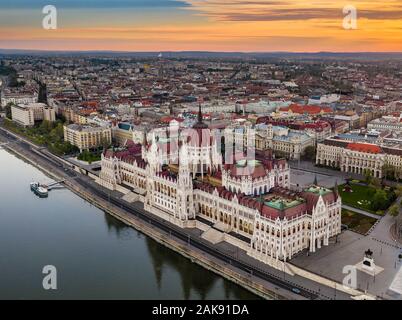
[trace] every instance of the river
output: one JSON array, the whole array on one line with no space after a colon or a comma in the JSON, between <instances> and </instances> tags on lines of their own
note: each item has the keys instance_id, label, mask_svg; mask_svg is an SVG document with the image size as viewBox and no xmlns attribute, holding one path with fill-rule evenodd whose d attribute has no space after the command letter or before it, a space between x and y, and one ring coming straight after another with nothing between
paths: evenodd
<instances>
[{"instance_id":1,"label":"river","mask_svg":"<svg viewBox=\"0 0 402 320\"><path fill-rule=\"evenodd\" d=\"M49 182L53 181L31 165L0 148L0 299L253 299L257 297L240 287L202 268L124 224L88 203L67 189L57 189L50 191L48 198L42 199L35 196L29 188L30 181ZM43 268L50 265L57 269L57 290L44 290L42 283L44 277Z\"/></svg>"}]
</instances>

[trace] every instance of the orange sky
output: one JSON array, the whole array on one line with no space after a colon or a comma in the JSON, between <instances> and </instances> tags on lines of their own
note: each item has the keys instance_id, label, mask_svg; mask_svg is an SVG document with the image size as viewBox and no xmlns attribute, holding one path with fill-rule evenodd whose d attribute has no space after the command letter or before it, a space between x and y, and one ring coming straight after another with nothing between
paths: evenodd
<instances>
[{"instance_id":1,"label":"orange sky","mask_svg":"<svg viewBox=\"0 0 402 320\"><path fill-rule=\"evenodd\" d=\"M385 0L378 2L371 0L350 0L346 1L334 0L271 0L178 0L173 7L164 7L164 3L171 0L148 0L149 6L134 0L131 7L105 8L95 6L88 8L74 7L58 8L58 30L45 30L41 28L41 20L43 16L40 6L36 8L7 8L0 11L0 42L0 48L40 49L59 50L112 50L131 51L198 50L221 51L297 51L301 52L330 51L402 51L402 0ZM342 10L345 5L353 5L357 8L358 20L358 30L345 30L342 26L344 15Z\"/></svg>"}]
</instances>

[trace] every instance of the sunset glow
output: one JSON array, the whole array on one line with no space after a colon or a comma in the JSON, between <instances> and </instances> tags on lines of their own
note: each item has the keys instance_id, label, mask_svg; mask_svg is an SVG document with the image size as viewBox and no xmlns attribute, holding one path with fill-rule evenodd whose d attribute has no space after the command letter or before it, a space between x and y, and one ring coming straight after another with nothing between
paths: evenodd
<instances>
[{"instance_id":1,"label":"sunset glow","mask_svg":"<svg viewBox=\"0 0 402 320\"><path fill-rule=\"evenodd\" d=\"M44 15L41 11L46 1L36 1L17 0L12 4L0 2L0 48L62 50L171 51L191 50L220 51L296 51L301 52L334 51L350 52L355 51L402 51L402 3L398 0L386 0L379 2L356 0L334 0L325 2L316 0L275 0L271 1L257 0L250 1L242 0L184 0L180 1L164 0L116 0L107 5L105 1L85 1L83 5L78 1L56 1L55 5L58 10L58 30L44 30L41 25ZM345 30L342 26L344 15L342 11L345 5L352 5L356 7L358 16L358 28L354 30Z\"/></svg>"}]
</instances>

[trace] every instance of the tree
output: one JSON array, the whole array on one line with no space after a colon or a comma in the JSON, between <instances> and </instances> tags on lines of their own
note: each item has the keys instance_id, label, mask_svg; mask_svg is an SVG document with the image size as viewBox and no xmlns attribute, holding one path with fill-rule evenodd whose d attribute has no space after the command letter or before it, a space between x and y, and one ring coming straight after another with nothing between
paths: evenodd
<instances>
[{"instance_id":1,"label":"tree","mask_svg":"<svg viewBox=\"0 0 402 320\"><path fill-rule=\"evenodd\" d=\"M395 204L391 206L389 210L389 214L394 217L398 216L400 211L400 206L397 204Z\"/></svg>"},{"instance_id":2,"label":"tree","mask_svg":"<svg viewBox=\"0 0 402 320\"><path fill-rule=\"evenodd\" d=\"M107 138L102 137L101 140L100 146L104 149L102 150L107 150L110 146L111 145Z\"/></svg>"},{"instance_id":3,"label":"tree","mask_svg":"<svg viewBox=\"0 0 402 320\"><path fill-rule=\"evenodd\" d=\"M370 185L372 182L373 178L372 171L368 169L366 169L364 170L365 182L368 184L366 185Z\"/></svg>"},{"instance_id":4,"label":"tree","mask_svg":"<svg viewBox=\"0 0 402 320\"><path fill-rule=\"evenodd\" d=\"M383 173L386 179L394 180L396 175L396 169L395 167L387 163L383 165L382 168Z\"/></svg>"},{"instance_id":5,"label":"tree","mask_svg":"<svg viewBox=\"0 0 402 320\"><path fill-rule=\"evenodd\" d=\"M381 187L381 181L377 178L372 178L371 185L372 186L376 189L382 188Z\"/></svg>"},{"instance_id":6,"label":"tree","mask_svg":"<svg viewBox=\"0 0 402 320\"><path fill-rule=\"evenodd\" d=\"M8 119L12 119L12 115L11 108L13 104L14 103L8 103L4 108L6 115L6 116Z\"/></svg>"},{"instance_id":7,"label":"tree","mask_svg":"<svg viewBox=\"0 0 402 320\"><path fill-rule=\"evenodd\" d=\"M394 191L397 197L401 197L402 195L402 185L397 185Z\"/></svg>"},{"instance_id":8,"label":"tree","mask_svg":"<svg viewBox=\"0 0 402 320\"><path fill-rule=\"evenodd\" d=\"M49 121L47 120L43 120L39 127L39 133L43 135L50 134L53 128L53 124Z\"/></svg>"},{"instance_id":9,"label":"tree","mask_svg":"<svg viewBox=\"0 0 402 320\"><path fill-rule=\"evenodd\" d=\"M395 180L399 182L402 177L402 172L401 168L397 167L395 169Z\"/></svg>"},{"instance_id":10,"label":"tree","mask_svg":"<svg viewBox=\"0 0 402 320\"><path fill-rule=\"evenodd\" d=\"M60 142L63 140L64 136L64 131L63 124L59 123L58 123L55 128L52 129L50 133L51 140L55 142Z\"/></svg>"},{"instance_id":11,"label":"tree","mask_svg":"<svg viewBox=\"0 0 402 320\"><path fill-rule=\"evenodd\" d=\"M371 203L372 210L376 211L384 208L384 205L386 205L388 201L387 193L382 189L377 189L373 197L373 199Z\"/></svg>"},{"instance_id":12,"label":"tree","mask_svg":"<svg viewBox=\"0 0 402 320\"><path fill-rule=\"evenodd\" d=\"M309 146L304 149L303 157L305 160L314 161L315 159L316 154L316 150L314 146Z\"/></svg>"}]
</instances>

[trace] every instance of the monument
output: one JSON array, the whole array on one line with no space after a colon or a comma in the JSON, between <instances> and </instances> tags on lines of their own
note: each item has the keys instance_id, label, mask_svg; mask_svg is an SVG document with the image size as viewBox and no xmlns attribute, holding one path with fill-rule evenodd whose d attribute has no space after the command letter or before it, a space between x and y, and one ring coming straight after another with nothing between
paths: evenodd
<instances>
[{"instance_id":1,"label":"monument","mask_svg":"<svg viewBox=\"0 0 402 320\"><path fill-rule=\"evenodd\" d=\"M374 262L373 253L369 248L365 253L364 258L362 264L362 268L368 271L372 271L371 272L375 271L375 266Z\"/></svg>"}]
</instances>

